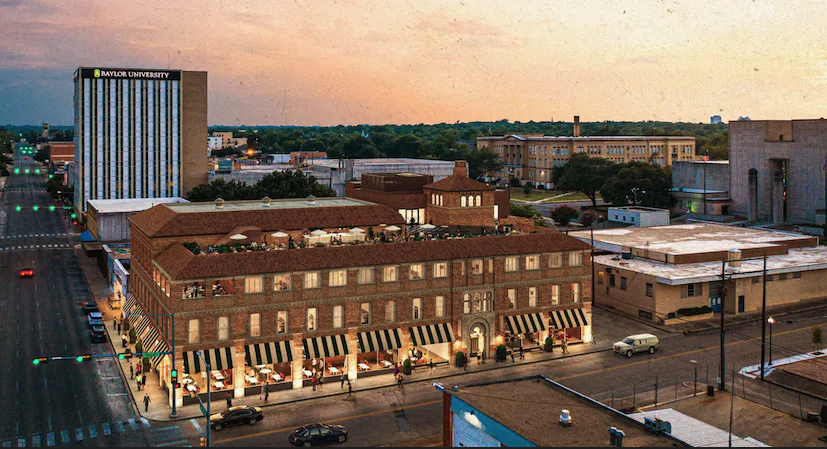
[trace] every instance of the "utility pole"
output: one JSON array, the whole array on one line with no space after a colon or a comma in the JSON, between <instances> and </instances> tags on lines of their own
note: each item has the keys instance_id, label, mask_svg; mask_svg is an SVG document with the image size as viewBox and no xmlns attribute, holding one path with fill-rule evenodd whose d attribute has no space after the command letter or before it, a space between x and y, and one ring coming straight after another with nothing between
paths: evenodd
<instances>
[{"instance_id":1,"label":"utility pole","mask_svg":"<svg viewBox=\"0 0 827 449\"><path fill-rule=\"evenodd\" d=\"M175 323L174 318L175 314L171 312L171 362L172 370L176 370L175 357ZM173 395L172 404L172 410L169 417L177 417L177 392L178 390L175 385L171 385L172 397Z\"/></svg>"},{"instance_id":2,"label":"utility pole","mask_svg":"<svg viewBox=\"0 0 827 449\"><path fill-rule=\"evenodd\" d=\"M707 193L706 174L706 170L708 162L708 150L706 150L707 158L703 162L703 168L704 166L703 175L703 203L704 215L708 214L707 213Z\"/></svg>"},{"instance_id":3,"label":"utility pole","mask_svg":"<svg viewBox=\"0 0 827 449\"><path fill-rule=\"evenodd\" d=\"M594 249L594 221L590 227L591 243L591 264L592 268L591 273L592 303L592 306L594 306L596 302L595 277L595 272Z\"/></svg>"},{"instance_id":4,"label":"utility pole","mask_svg":"<svg viewBox=\"0 0 827 449\"><path fill-rule=\"evenodd\" d=\"M765 252L763 259L763 284L762 307L762 315L761 322L762 326L761 347L760 374L760 378L763 382L765 374L765 362L766 340L766 324L767 320L766 316L767 272L767 256Z\"/></svg>"},{"instance_id":5,"label":"utility pole","mask_svg":"<svg viewBox=\"0 0 827 449\"><path fill-rule=\"evenodd\" d=\"M726 261L722 261L721 284L719 292L720 294L721 318L720 323L720 374L719 391L726 391L725 374L726 374L725 363L725 320L724 322L726 289L725 288L725 275Z\"/></svg>"}]
</instances>

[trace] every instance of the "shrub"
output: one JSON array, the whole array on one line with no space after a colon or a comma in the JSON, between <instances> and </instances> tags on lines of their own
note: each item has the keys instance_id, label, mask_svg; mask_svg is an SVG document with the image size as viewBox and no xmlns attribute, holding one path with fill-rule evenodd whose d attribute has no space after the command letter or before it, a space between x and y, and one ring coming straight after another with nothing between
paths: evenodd
<instances>
[{"instance_id":1,"label":"shrub","mask_svg":"<svg viewBox=\"0 0 827 449\"><path fill-rule=\"evenodd\" d=\"M547 352L552 352L553 348L553 340L551 337L547 337L544 342L544 351Z\"/></svg>"},{"instance_id":2,"label":"shrub","mask_svg":"<svg viewBox=\"0 0 827 449\"><path fill-rule=\"evenodd\" d=\"M199 245L195 242L184 242L182 245L189 250L194 254L200 254L200 249Z\"/></svg>"},{"instance_id":3,"label":"shrub","mask_svg":"<svg viewBox=\"0 0 827 449\"><path fill-rule=\"evenodd\" d=\"M531 192L531 188L527 183L523 188L523 193L528 196Z\"/></svg>"},{"instance_id":4,"label":"shrub","mask_svg":"<svg viewBox=\"0 0 827 449\"><path fill-rule=\"evenodd\" d=\"M403 363L403 374L408 375L410 375L412 371L412 364L410 359L405 359Z\"/></svg>"},{"instance_id":5,"label":"shrub","mask_svg":"<svg viewBox=\"0 0 827 449\"><path fill-rule=\"evenodd\" d=\"M506 359L507 351L507 347L503 344L501 344L497 347L496 352L496 357L498 361L503 361Z\"/></svg>"},{"instance_id":6,"label":"shrub","mask_svg":"<svg viewBox=\"0 0 827 449\"><path fill-rule=\"evenodd\" d=\"M679 315L688 316L692 316L705 314L709 313L713 311L711 307L706 305L701 307L686 308L678 309L677 312Z\"/></svg>"},{"instance_id":7,"label":"shrub","mask_svg":"<svg viewBox=\"0 0 827 449\"><path fill-rule=\"evenodd\" d=\"M558 224L562 226L566 226L570 223L572 219L577 218L579 214L575 209L571 207L566 205L562 205L552 210L550 215L553 220Z\"/></svg>"},{"instance_id":8,"label":"shrub","mask_svg":"<svg viewBox=\"0 0 827 449\"><path fill-rule=\"evenodd\" d=\"M455 364L457 367L461 367L465 365L466 359L464 354L461 350L456 353L455 360Z\"/></svg>"},{"instance_id":9,"label":"shrub","mask_svg":"<svg viewBox=\"0 0 827 449\"><path fill-rule=\"evenodd\" d=\"M511 187L520 187L520 179L512 176L509 180L509 183Z\"/></svg>"},{"instance_id":10,"label":"shrub","mask_svg":"<svg viewBox=\"0 0 827 449\"><path fill-rule=\"evenodd\" d=\"M591 210L587 210L580 217L580 222L583 226L588 227L597 221L599 217L597 213Z\"/></svg>"},{"instance_id":11,"label":"shrub","mask_svg":"<svg viewBox=\"0 0 827 449\"><path fill-rule=\"evenodd\" d=\"M135 343L135 352L137 353L141 353L143 352L143 348L142 343L140 340ZM132 333L134 332L130 332L130 335L134 334Z\"/></svg>"}]
</instances>

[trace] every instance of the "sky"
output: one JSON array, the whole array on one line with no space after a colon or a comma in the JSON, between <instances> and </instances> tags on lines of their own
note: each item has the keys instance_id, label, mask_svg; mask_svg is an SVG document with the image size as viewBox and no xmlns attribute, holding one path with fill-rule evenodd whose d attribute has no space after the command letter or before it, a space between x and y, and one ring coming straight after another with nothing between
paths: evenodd
<instances>
[{"instance_id":1,"label":"sky","mask_svg":"<svg viewBox=\"0 0 827 449\"><path fill-rule=\"evenodd\" d=\"M199 70L208 72L210 125L310 125L467 122L507 119L513 121L570 120L578 114L584 122L610 120L627 121L650 120L705 122L715 113L730 121L746 115L754 119L818 118L827 115L827 0L729 0L720 2L637 0L520 1L428 0L255 0L123 1L101 0L0 0L0 124L72 124L72 73L79 66Z\"/></svg>"}]
</instances>

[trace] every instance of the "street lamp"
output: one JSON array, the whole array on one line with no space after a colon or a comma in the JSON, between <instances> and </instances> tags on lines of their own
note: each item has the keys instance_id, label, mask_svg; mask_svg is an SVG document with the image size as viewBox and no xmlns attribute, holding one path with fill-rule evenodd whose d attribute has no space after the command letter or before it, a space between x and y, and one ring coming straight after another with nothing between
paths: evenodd
<instances>
[{"instance_id":1,"label":"street lamp","mask_svg":"<svg viewBox=\"0 0 827 449\"><path fill-rule=\"evenodd\" d=\"M771 366L772 364L772 327L775 322L776 322L772 316L771 316L766 320L769 324L769 358L768 365Z\"/></svg>"},{"instance_id":2,"label":"street lamp","mask_svg":"<svg viewBox=\"0 0 827 449\"><path fill-rule=\"evenodd\" d=\"M647 191L634 187L636 188L632 188L631 191L633 193L634 197L634 205L637 206L638 204L638 202L637 197L638 193L645 194L646 192Z\"/></svg>"},{"instance_id":3,"label":"street lamp","mask_svg":"<svg viewBox=\"0 0 827 449\"><path fill-rule=\"evenodd\" d=\"M708 160L708 149L705 150L706 156L703 162L704 166L703 175L703 201L704 215L708 214L707 213L707 198L706 175L706 171Z\"/></svg>"}]
</instances>

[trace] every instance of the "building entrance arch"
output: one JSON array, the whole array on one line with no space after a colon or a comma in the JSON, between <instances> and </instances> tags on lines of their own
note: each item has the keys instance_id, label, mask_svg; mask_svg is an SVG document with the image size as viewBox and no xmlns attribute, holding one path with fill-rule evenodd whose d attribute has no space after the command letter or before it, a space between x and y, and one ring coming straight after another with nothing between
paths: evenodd
<instances>
[{"instance_id":1,"label":"building entrance arch","mask_svg":"<svg viewBox=\"0 0 827 449\"><path fill-rule=\"evenodd\" d=\"M487 324L482 321L475 321L469 328L468 338L469 338L468 344L469 352L469 356L473 356L482 355L483 352L487 352L488 345L489 331Z\"/></svg>"}]
</instances>

